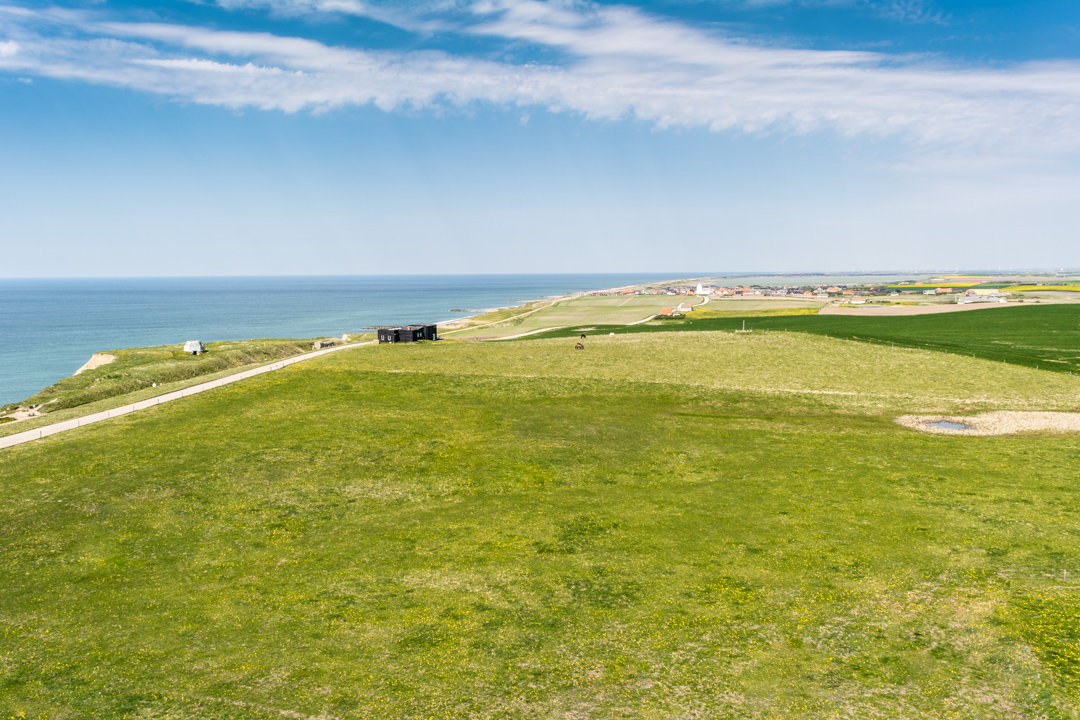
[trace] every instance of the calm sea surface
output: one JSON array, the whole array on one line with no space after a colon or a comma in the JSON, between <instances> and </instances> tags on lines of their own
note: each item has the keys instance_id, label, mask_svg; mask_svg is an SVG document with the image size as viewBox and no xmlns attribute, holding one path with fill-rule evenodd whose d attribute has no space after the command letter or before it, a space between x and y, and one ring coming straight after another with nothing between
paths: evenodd
<instances>
[{"instance_id":1,"label":"calm sea surface","mask_svg":"<svg viewBox=\"0 0 1080 720\"><path fill-rule=\"evenodd\" d=\"M366 326L438 322L465 315L450 309L482 310L553 295L663 280L668 276L603 274L597 275L405 276L0 280L0 404L19 401L78 369L94 351L180 343L190 339L209 341L260 338L303 338L359 332Z\"/></svg>"}]
</instances>

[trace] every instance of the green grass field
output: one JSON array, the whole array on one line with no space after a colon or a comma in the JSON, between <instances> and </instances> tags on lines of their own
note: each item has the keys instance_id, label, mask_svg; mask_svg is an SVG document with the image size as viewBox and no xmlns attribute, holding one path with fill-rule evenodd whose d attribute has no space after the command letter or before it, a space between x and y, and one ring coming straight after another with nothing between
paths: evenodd
<instances>
[{"instance_id":1,"label":"green grass field","mask_svg":"<svg viewBox=\"0 0 1080 720\"><path fill-rule=\"evenodd\" d=\"M1061 409L1080 400L1080 378L980 360L797 333L664 333L591 338L582 352L569 339L370 347L337 353L228 387L0 453L0 712L11 718L566 718L1072 718L1080 701L1079 436L1039 434L985 438L925 436L892 423L897 413L946 407Z\"/></svg>"},{"instance_id":2,"label":"green grass field","mask_svg":"<svg viewBox=\"0 0 1080 720\"><path fill-rule=\"evenodd\" d=\"M694 313L685 318L658 321L629 328L597 327L597 332L635 333L695 330L714 331L731 331L745 326L756 331L788 331L816 334L900 347L919 348L1062 372L1080 372L1080 305L1032 305L917 316L884 317L821 315L794 317L789 316L731 317L708 313ZM556 331L541 337L573 336L572 332Z\"/></svg>"}]
</instances>

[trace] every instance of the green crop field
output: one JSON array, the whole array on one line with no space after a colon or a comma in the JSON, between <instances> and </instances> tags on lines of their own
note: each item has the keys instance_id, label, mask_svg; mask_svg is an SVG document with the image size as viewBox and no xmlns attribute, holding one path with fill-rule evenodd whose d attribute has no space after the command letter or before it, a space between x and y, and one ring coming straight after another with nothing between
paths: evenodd
<instances>
[{"instance_id":1,"label":"green crop field","mask_svg":"<svg viewBox=\"0 0 1080 720\"><path fill-rule=\"evenodd\" d=\"M1072 718L1080 702L1080 476L1080 436L1040 434L979 438L923 435L892 422L899 412L975 409L1067 409L1080 401L1080 378L952 355L799 333L661 333L590 337L578 352L571 339L369 347L336 353L201 395L0 452L0 718L232 718Z\"/></svg>"},{"instance_id":2,"label":"green crop field","mask_svg":"<svg viewBox=\"0 0 1080 720\"><path fill-rule=\"evenodd\" d=\"M664 320L629 328L597 327L597 333L615 332L622 333L680 331L690 330L731 331L745 326L756 331L795 331L902 347L920 348L1063 372L1080 372L1080 304L988 308L964 312L892 317L820 315L793 316L728 317L713 313L694 313L683 319ZM572 336L568 331L556 331L541 337Z\"/></svg>"}]
</instances>

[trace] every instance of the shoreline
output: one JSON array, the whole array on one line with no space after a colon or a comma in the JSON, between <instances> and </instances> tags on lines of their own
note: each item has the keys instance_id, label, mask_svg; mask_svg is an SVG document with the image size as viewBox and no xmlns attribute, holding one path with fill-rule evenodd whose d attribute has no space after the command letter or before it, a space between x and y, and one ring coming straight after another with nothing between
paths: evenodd
<instances>
[{"instance_id":1,"label":"shoreline","mask_svg":"<svg viewBox=\"0 0 1080 720\"><path fill-rule=\"evenodd\" d=\"M613 287L594 288L558 295L541 295L532 300L524 301L518 304L489 308L479 312L434 323L441 333L445 327L450 332L454 332L452 325L459 323L464 323L494 312L513 309L543 302L546 307L561 301L585 296L594 293L611 292L648 286L656 283L651 282ZM73 373L61 377L36 390L25 398L2 404L21 407L25 402L52 385L79 375L84 372L109 364L116 359L115 353L145 348L168 347L168 345L135 345L110 351L97 350L93 351L90 358ZM10 411L0 417L9 418L3 425L8 427L30 420L46 417L50 413L40 413L28 406L26 411ZM269 341L273 338L251 337L239 340L233 339L207 342L234 342L241 343ZM369 332L346 332L341 335L343 340L347 337L355 337ZM243 373L242 365L234 370ZM662 280L657 282L668 283L677 281ZM346 344L364 344L352 342L346 340ZM257 363L246 367L260 367ZM299 338L307 343L309 338Z\"/></svg>"},{"instance_id":2,"label":"shoreline","mask_svg":"<svg viewBox=\"0 0 1080 720\"><path fill-rule=\"evenodd\" d=\"M521 300L434 322L440 336L446 339L467 339L457 334L480 329L488 326L521 322L524 317L562 303L592 296L617 295L638 290L668 286L692 287L697 282L719 287L719 282L733 276L700 276L645 281L615 286L597 286L561 294L544 294L541 289L532 300ZM878 316L931 314L982 309L989 307L1012 307L1015 303L955 305L923 304L913 308L891 306L853 307L836 302L834 297L817 308L822 315ZM73 373L47 384L45 388L106 364L116 358L110 352L95 350L88 361ZM773 301L803 300L801 297L756 296L716 298L719 311L729 302L742 300ZM671 297L672 302L695 298L696 294L679 292ZM43 391L39 389L22 400L10 402L10 406L21 405ZM244 340L214 341L210 342L260 342L268 339L261 337L251 337ZM18 417L11 411L6 415L18 423L37 414L32 412L25 417ZM490 330L470 339L500 339L497 337L488 337ZM391 305L388 311L400 315L403 308ZM486 323L484 317L503 313L504 317L494 317ZM125 350L139 350L144 346L130 346ZM345 332L342 339L360 334ZM711 298L706 294L703 304L708 303ZM339 329L347 325L338 319ZM145 347L168 347L168 345L149 345ZM552 275L553 279L572 277ZM529 330L524 334L534 334L538 330ZM427 314L421 308L416 314ZM651 319L647 317L633 324ZM177 335L184 331L176 330ZM452 298L434 298L448 300Z\"/></svg>"},{"instance_id":3,"label":"shoreline","mask_svg":"<svg viewBox=\"0 0 1080 720\"><path fill-rule=\"evenodd\" d=\"M4 346L0 350L0 406L18 403L58 381L69 377L95 353L112 349L163 346L198 338L204 342L264 338L293 339L361 332L364 326L455 320L480 313L446 313L447 308L489 308L592 288L654 281L657 275L643 273L594 273L534 274L255 277L63 278L0 283L8 318Z\"/></svg>"}]
</instances>

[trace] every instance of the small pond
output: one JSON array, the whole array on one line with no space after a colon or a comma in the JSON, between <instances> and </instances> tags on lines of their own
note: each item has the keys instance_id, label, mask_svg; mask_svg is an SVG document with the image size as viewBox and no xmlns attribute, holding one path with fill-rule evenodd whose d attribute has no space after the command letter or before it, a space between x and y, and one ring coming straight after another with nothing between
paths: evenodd
<instances>
[{"instance_id":1,"label":"small pond","mask_svg":"<svg viewBox=\"0 0 1080 720\"><path fill-rule=\"evenodd\" d=\"M952 430L974 430L975 428L971 425L943 420L926 423L930 427Z\"/></svg>"}]
</instances>

